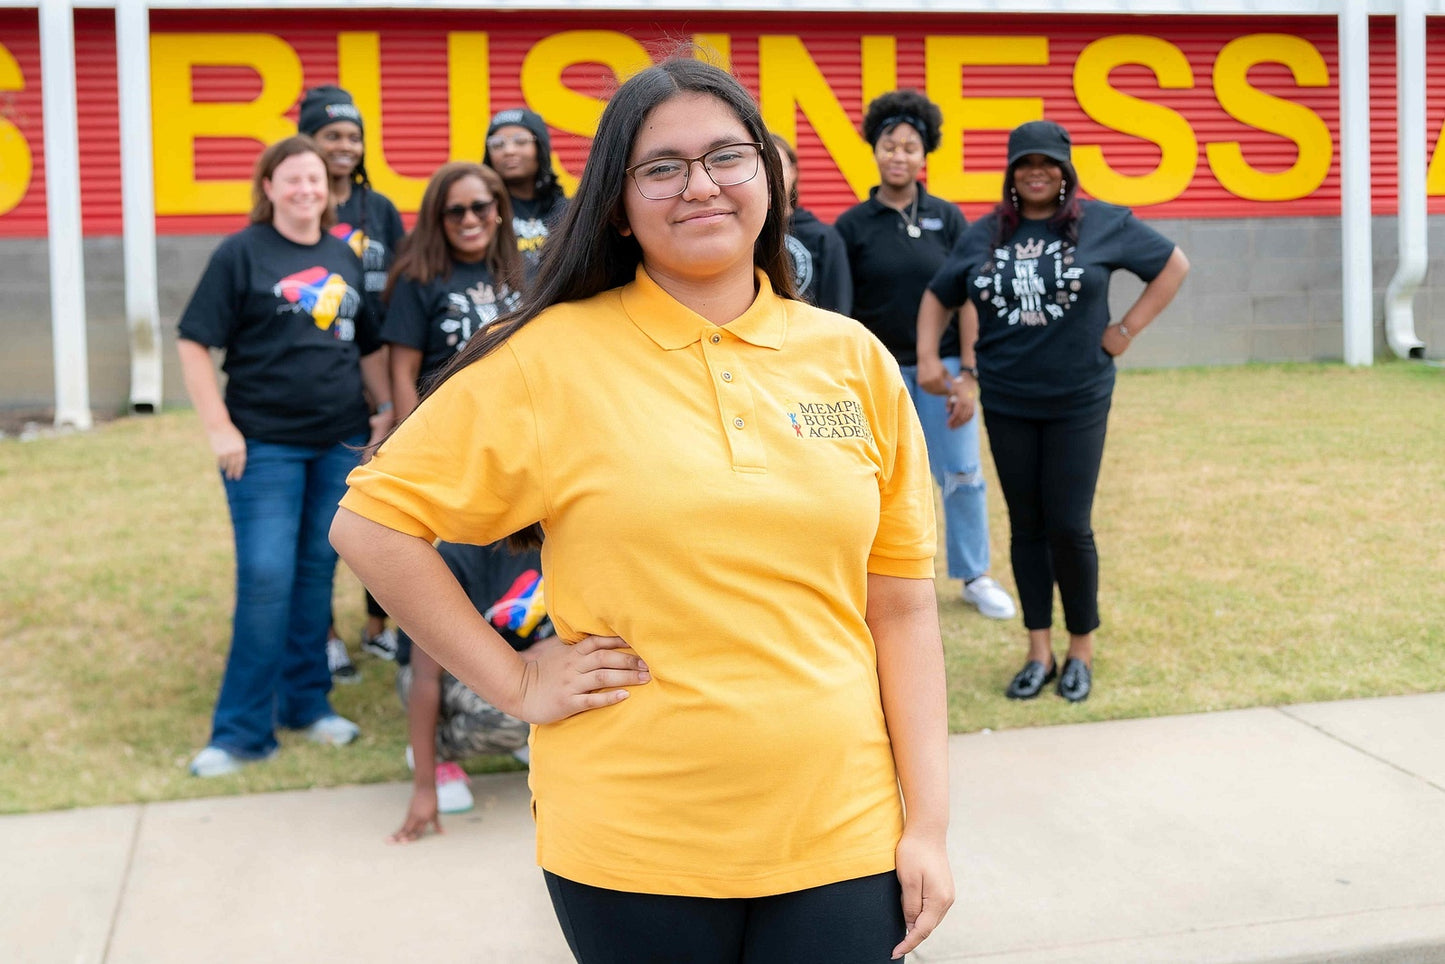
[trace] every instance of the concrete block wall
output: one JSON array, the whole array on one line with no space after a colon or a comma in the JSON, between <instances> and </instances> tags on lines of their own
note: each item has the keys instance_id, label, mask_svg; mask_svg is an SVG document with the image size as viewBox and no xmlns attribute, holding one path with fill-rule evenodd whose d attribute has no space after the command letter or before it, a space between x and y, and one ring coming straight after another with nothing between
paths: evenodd
<instances>
[{"instance_id":1,"label":"concrete block wall","mask_svg":"<svg viewBox=\"0 0 1445 964\"><path fill-rule=\"evenodd\" d=\"M1180 295L1124 358L1129 367L1162 367L1342 359L1343 347L1339 221L1333 217L1284 219L1172 220L1150 222L1184 249L1193 267ZM48 253L44 240L0 240L0 409L47 408L53 403L54 384L50 322ZM129 400L129 351L124 315L123 260L120 238L92 238L84 246L91 402L97 414L124 412ZM166 403L187 402L174 351L175 324L219 237L159 237L157 247ZM1380 217L1373 224L1376 358L1390 357L1383 326L1383 294L1397 265L1396 218ZM1445 359L1445 273L1433 269L1415 300L1417 332L1430 359ZM1111 288L1111 306L1117 319L1137 297L1143 285L1128 274L1118 273ZM1445 259L1445 215L1430 218L1429 235L1432 264Z\"/></svg>"}]
</instances>

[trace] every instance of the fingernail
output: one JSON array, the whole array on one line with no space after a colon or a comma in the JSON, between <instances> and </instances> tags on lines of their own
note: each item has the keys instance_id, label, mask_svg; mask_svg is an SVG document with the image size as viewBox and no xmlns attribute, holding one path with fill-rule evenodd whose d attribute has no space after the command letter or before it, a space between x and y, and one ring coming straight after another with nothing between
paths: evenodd
<instances>
[{"instance_id":1,"label":"fingernail","mask_svg":"<svg viewBox=\"0 0 1445 964\"><path fill-rule=\"evenodd\" d=\"M649 668L645 662L639 659L637 663L637 669L644 672L648 671Z\"/></svg>"},{"instance_id":2,"label":"fingernail","mask_svg":"<svg viewBox=\"0 0 1445 964\"><path fill-rule=\"evenodd\" d=\"M649 672L644 671L638 673L639 680L645 682L650 680L651 676Z\"/></svg>"}]
</instances>

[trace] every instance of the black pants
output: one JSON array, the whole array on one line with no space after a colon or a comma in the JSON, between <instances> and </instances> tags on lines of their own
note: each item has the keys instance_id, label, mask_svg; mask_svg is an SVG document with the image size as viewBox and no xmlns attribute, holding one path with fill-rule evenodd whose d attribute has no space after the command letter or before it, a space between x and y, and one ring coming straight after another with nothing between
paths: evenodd
<instances>
[{"instance_id":1,"label":"black pants","mask_svg":"<svg viewBox=\"0 0 1445 964\"><path fill-rule=\"evenodd\" d=\"M1107 402L1076 415L1054 419L1021 418L984 411L990 446L1007 506L1011 525L1011 561L1026 628L1031 630L1051 628L1054 584L1058 585L1068 632L1080 636L1098 628L1098 558L1091 525L1091 514L1105 438L1109 406Z\"/></svg>"},{"instance_id":2,"label":"black pants","mask_svg":"<svg viewBox=\"0 0 1445 964\"><path fill-rule=\"evenodd\" d=\"M628 893L583 885L544 871L549 893L566 940L579 964L883 964L904 935L900 884L894 871L799 891L761 898L721 899Z\"/></svg>"}]
</instances>

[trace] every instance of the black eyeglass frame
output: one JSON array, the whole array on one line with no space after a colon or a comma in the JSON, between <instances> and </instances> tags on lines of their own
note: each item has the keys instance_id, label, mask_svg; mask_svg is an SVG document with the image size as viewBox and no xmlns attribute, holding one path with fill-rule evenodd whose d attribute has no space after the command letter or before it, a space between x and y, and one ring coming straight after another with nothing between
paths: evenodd
<instances>
[{"instance_id":1,"label":"black eyeglass frame","mask_svg":"<svg viewBox=\"0 0 1445 964\"><path fill-rule=\"evenodd\" d=\"M685 193L690 183L691 172L694 164L701 163L709 178L719 187L730 187L749 182L756 177L761 167L761 160L764 146L761 142L745 141L726 144L712 149L701 155L691 158L667 155L650 158L624 169L624 173L632 179L642 197L649 200L666 200L677 197ZM725 184L718 181L705 159L713 154L742 146L753 147L757 152L754 169L748 176ZM682 162L684 166L682 186L676 192L660 197L653 197L646 192L637 176L638 169L651 164L669 160Z\"/></svg>"}]
</instances>

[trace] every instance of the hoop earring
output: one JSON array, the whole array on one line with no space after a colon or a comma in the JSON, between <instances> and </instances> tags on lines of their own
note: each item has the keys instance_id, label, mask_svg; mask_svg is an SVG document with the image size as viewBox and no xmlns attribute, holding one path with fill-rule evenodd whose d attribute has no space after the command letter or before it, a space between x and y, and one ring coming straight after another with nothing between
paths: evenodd
<instances>
[{"instance_id":1,"label":"hoop earring","mask_svg":"<svg viewBox=\"0 0 1445 964\"><path fill-rule=\"evenodd\" d=\"M1062 208L1066 203L1067 179L1061 180L1061 185L1059 193L1059 204Z\"/></svg>"},{"instance_id":2,"label":"hoop earring","mask_svg":"<svg viewBox=\"0 0 1445 964\"><path fill-rule=\"evenodd\" d=\"M1015 210L1019 210L1019 200L1017 192L1014 187L1010 186L1009 193L1012 205Z\"/></svg>"}]
</instances>

